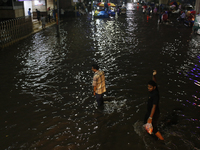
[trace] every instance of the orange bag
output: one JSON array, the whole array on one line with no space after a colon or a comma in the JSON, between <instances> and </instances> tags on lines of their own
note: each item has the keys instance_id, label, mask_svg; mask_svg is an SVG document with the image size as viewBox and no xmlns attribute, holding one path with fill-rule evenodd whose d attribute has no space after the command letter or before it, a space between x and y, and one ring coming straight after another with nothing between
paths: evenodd
<instances>
[{"instance_id":1,"label":"orange bag","mask_svg":"<svg viewBox=\"0 0 200 150\"><path fill-rule=\"evenodd\" d=\"M146 130L149 134L153 134L153 127L151 123L146 123L144 126Z\"/></svg>"}]
</instances>

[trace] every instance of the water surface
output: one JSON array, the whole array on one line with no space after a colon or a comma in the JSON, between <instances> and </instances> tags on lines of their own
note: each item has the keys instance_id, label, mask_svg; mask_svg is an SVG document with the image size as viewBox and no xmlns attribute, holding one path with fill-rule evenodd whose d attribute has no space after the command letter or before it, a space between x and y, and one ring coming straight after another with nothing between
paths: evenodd
<instances>
[{"instance_id":1,"label":"water surface","mask_svg":"<svg viewBox=\"0 0 200 150\"><path fill-rule=\"evenodd\" d=\"M37 149L42 150L50 149L59 150L65 149L73 150L96 149L105 150L116 149L114 150L145 149L175 149L173 150L186 149L190 150L200 149L200 127L199 123L200 99L199 82L200 69L199 65L200 59L199 50L200 46L199 42L200 36L196 35L191 35L191 29L176 24L175 22L171 25L158 25L158 15L150 18L142 14L141 8L138 9L134 4L127 3L128 10L126 15L117 18L99 19L92 18L91 14L78 18L67 18L61 25L61 36L58 40L56 36L56 27L52 26L25 39L1 51L0 58L1 79L0 83L1 115L0 124L2 145L0 149L10 150L14 149L27 150ZM166 146L154 138L148 135L142 128L142 124L146 108L146 103L148 96L147 83L151 78L153 68L158 72L157 78L160 92L160 106L161 114L159 124L159 129L166 140ZM105 109L101 111L96 108L95 98L92 95L92 88L91 84L93 74L90 67L94 63L98 63L101 69L105 72L107 89Z\"/></svg>"}]
</instances>

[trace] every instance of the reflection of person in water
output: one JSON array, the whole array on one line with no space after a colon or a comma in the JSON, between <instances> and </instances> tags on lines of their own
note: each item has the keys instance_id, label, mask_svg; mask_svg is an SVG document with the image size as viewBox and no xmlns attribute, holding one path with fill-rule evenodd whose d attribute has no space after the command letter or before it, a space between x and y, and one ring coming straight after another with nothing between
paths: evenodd
<instances>
[{"instance_id":1,"label":"reflection of person in water","mask_svg":"<svg viewBox=\"0 0 200 150\"><path fill-rule=\"evenodd\" d=\"M159 93L158 88L156 82L156 74L157 74L156 70L154 70L153 75L153 80L150 80L148 83L148 91L150 92L148 98L147 108L147 112L145 116L144 123L144 124L148 123L152 123L153 128L153 132L160 140L164 140L164 139L161 134L158 130L157 126L157 122L160 114L159 105Z\"/></svg>"}]
</instances>

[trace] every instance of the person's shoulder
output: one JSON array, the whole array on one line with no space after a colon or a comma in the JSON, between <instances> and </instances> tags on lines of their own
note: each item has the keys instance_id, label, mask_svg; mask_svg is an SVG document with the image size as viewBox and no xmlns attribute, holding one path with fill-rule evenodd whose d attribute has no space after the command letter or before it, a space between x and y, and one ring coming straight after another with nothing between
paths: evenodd
<instances>
[{"instance_id":1,"label":"person's shoulder","mask_svg":"<svg viewBox=\"0 0 200 150\"><path fill-rule=\"evenodd\" d=\"M98 71L101 73L99 74L104 74L104 71L102 70Z\"/></svg>"},{"instance_id":2,"label":"person's shoulder","mask_svg":"<svg viewBox=\"0 0 200 150\"><path fill-rule=\"evenodd\" d=\"M105 73L103 72L105 71L99 70L97 70L95 73L95 75L100 76Z\"/></svg>"},{"instance_id":3,"label":"person's shoulder","mask_svg":"<svg viewBox=\"0 0 200 150\"><path fill-rule=\"evenodd\" d=\"M153 96L159 95L159 91L157 87L156 89L151 92L150 94Z\"/></svg>"},{"instance_id":4,"label":"person's shoulder","mask_svg":"<svg viewBox=\"0 0 200 150\"><path fill-rule=\"evenodd\" d=\"M98 69L94 74L94 76L98 75L99 71Z\"/></svg>"}]
</instances>

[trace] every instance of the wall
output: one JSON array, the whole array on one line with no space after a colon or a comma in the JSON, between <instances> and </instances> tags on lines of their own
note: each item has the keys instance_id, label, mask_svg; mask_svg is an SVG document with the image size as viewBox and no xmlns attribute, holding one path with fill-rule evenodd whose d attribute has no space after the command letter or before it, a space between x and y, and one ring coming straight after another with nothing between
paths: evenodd
<instances>
[{"instance_id":1,"label":"wall","mask_svg":"<svg viewBox=\"0 0 200 150\"><path fill-rule=\"evenodd\" d=\"M159 0L159 4L168 4L169 1L167 0Z\"/></svg>"},{"instance_id":2,"label":"wall","mask_svg":"<svg viewBox=\"0 0 200 150\"><path fill-rule=\"evenodd\" d=\"M54 7L53 0L47 0L47 9L49 6L52 10L54 8L53 5ZM61 0L64 1L66 0Z\"/></svg>"},{"instance_id":3,"label":"wall","mask_svg":"<svg viewBox=\"0 0 200 150\"><path fill-rule=\"evenodd\" d=\"M36 9L40 11L41 12L46 12L47 10L47 4L46 0L43 0L39 2L38 0L34 0L36 1L32 1L32 11L35 12L36 12Z\"/></svg>"},{"instance_id":4,"label":"wall","mask_svg":"<svg viewBox=\"0 0 200 150\"><path fill-rule=\"evenodd\" d=\"M64 9L66 9L72 6L72 2L74 1L71 0L61 0L59 1L60 3L59 2L60 6L61 7Z\"/></svg>"},{"instance_id":5,"label":"wall","mask_svg":"<svg viewBox=\"0 0 200 150\"><path fill-rule=\"evenodd\" d=\"M24 8L20 9L16 9L14 10L15 16L15 18L19 17L23 17L24 15Z\"/></svg>"},{"instance_id":6,"label":"wall","mask_svg":"<svg viewBox=\"0 0 200 150\"><path fill-rule=\"evenodd\" d=\"M24 10L25 16L28 16L28 9L31 8L31 13L33 11L32 6L32 1L24 1Z\"/></svg>"},{"instance_id":7,"label":"wall","mask_svg":"<svg viewBox=\"0 0 200 150\"><path fill-rule=\"evenodd\" d=\"M13 19L19 17L23 17L24 15L24 11L23 2L19 2L12 0L8 0L7 2L0 5L0 19Z\"/></svg>"},{"instance_id":8,"label":"wall","mask_svg":"<svg viewBox=\"0 0 200 150\"><path fill-rule=\"evenodd\" d=\"M0 10L1 14L0 12L0 18L3 19L1 18L5 19L3 18L8 19L15 18L15 14L13 13L16 11L12 10Z\"/></svg>"},{"instance_id":9,"label":"wall","mask_svg":"<svg viewBox=\"0 0 200 150\"><path fill-rule=\"evenodd\" d=\"M200 13L200 0L196 0L195 9L197 14Z\"/></svg>"}]
</instances>

